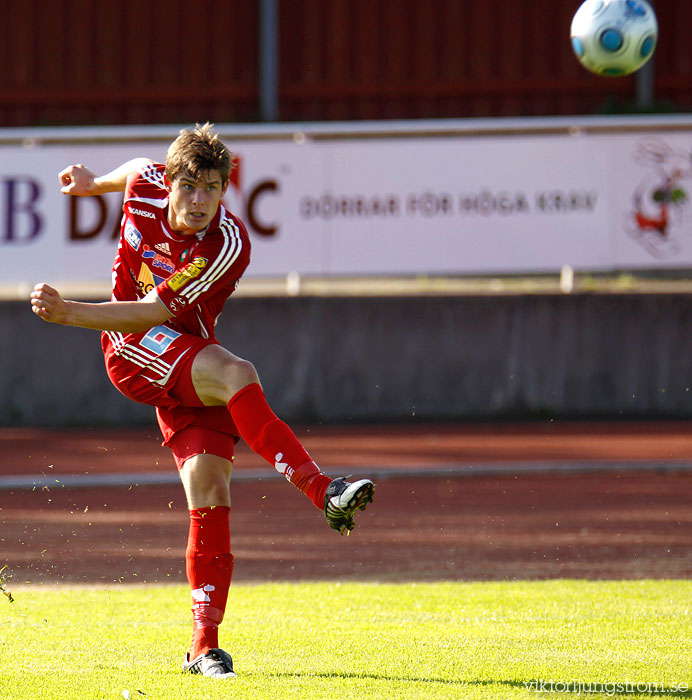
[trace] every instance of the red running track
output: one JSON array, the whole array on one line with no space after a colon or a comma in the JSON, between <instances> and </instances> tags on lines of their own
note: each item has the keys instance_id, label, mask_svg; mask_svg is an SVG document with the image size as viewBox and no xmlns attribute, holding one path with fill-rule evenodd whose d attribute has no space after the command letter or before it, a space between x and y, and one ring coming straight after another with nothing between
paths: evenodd
<instances>
[{"instance_id":1,"label":"red running track","mask_svg":"<svg viewBox=\"0 0 692 700\"><path fill-rule=\"evenodd\" d=\"M544 422L520 424L356 426L299 428L298 435L326 472L337 476L344 469L377 472L376 501L359 516L353 535L343 538L327 527L321 514L299 493L271 471L245 447L239 447L232 487L232 535L236 581L321 579L394 580L480 580L526 578L689 578L692 574L692 425L688 423L604 423L582 424ZM43 478L35 488L0 488L0 565L15 583L183 582L187 516L182 489L176 482L138 486L137 475L155 472L167 478L176 476L173 463L154 430L72 430L0 429L0 479L11 475ZM124 486L68 488L60 480L69 474L95 475L122 474Z\"/></svg>"}]
</instances>

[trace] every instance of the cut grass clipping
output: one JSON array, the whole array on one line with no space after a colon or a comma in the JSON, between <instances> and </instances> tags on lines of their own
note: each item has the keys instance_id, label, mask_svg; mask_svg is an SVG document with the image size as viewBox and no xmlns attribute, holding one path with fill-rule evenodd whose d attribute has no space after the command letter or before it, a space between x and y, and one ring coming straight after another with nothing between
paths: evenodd
<instances>
[{"instance_id":1,"label":"cut grass clipping","mask_svg":"<svg viewBox=\"0 0 692 700\"><path fill-rule=\"evenodd\" d=\"M184 586L117 586L100 590L69 586L15 588L15 604L0 606L0 687L3 700L37 700L78 699L209 700L217 698L277 699L292 698L386 699L534 698L547 697L689 698L692 679L692 581L593 582L560 580L539 582L396 584L277 584L232 586L220 644L233 655L239 679L222 681L180 673L180 665L190 637L189 592Z\"/></svg>"}]
</instances>

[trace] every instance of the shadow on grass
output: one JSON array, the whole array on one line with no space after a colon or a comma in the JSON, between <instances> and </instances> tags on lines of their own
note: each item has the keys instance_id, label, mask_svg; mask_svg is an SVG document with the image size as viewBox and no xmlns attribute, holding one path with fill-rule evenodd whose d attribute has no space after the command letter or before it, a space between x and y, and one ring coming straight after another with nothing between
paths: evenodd
<instances>
[{"instance_id":1,"label":"shadow on grass","mask_svg":"<svg viewBox=\"0 0 692 700\"><path fill-rule=\"evenodd\" d=\"M689 683L680 683L674 686L668 686L658 683L639 683L610 681L606 682L592 681L543 681L537 680L525 681L503 680L459 680L431 677L415 677L380 674L327 672L320 673L273 673L268 675L276 677L342 679L362 679L391 682L424 683L471 687L502 686L523 689L541 695L552 694L583 696L587 697L630 698L637 696L648 696L674 700L692 698L692 690Z\"/></svg>"},{"instance_id":2,"label":"shadow on grass","mask_svg":"<svg viewBox=\"0 0 692 700\"><path fill-rule=\"evenodd\" d=\"M417 683L432 683L450 685L471 685L468 681L441 678L400 676L380 674L337 672L319 672L317 673L271 673L267 675L279 678L313 678L336 679L359 679L385 681L389 682L393 681ZM489 685L494 683L493 681L481 682Z\"/></svg>"}]
</instances>

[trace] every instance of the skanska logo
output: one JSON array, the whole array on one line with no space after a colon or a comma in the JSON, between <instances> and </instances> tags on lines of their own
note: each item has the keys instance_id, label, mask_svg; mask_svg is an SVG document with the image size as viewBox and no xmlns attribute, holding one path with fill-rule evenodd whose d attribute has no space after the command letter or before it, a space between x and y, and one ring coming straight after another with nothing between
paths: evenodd
<instances>
[{"instance_id":1,"label":"skanska logo","mask_svg":"<svg viewBox=\"0 0 692 700\"><path fill-rule=\"evenodd\" d=\"M141 216L148 218L154 219L156 218L154 214L154 213L139 209L132 207L130 207L130 212L133 214Z\"/></svg>"}]
</instances>

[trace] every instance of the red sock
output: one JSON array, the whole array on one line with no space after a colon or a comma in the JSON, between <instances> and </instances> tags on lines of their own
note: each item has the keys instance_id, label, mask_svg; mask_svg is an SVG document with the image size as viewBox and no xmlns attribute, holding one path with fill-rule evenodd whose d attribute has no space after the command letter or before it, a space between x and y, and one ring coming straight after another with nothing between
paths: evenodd
<instances>
[{"instance_id":1,"label":"red sock","mask_svg":"<svg viewBox=\"0 0 692 700\"><path fill-rule=\"evenodd\" d=\"M218 506L190 510L190 523L186 557L186 573L192 592L193 634L190 652L190 660L218 646L218 627L223 619L233 568L233 557L230 551L229 507Z\"/></svg>"},{"instance_id":2,"label":"red sock","mask_svg":"<svg viewBox=\"0 0 692 700\"><path fill-rule=\"evenodd\" d=\"M266 398L259 384L253 383L242 389L232 397L228 404L228 409L241 436L252 450L264 458L300 490L307 495L317 508L322 509L324 505L324 496L331 479L322 473L287 425L276 416L267 403Z\"/></svg>"}]
</instances>

